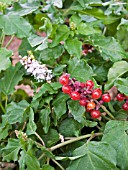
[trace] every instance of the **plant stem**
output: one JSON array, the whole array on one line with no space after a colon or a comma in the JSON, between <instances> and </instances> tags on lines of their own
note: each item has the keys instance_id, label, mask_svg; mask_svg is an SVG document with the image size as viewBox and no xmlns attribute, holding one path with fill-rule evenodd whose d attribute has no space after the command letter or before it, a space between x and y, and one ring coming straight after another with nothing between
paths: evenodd
<instances>
[{"instance_id":1,"label":"plant stem","mask_svg":"<svg viewBox=\"0 0 128 170\"><path fill-rule=\"evenodd\" d=\"M35 132L35 134L40 141L42 142L43 146L45 146L45 144L42 138Z\"/></svg>"},{"instance_id":2,"label":"plant stem","mask_svg":"<svg viewBox=\"0 0 128 170\"><path fill-rule=\"evenodd\" d=\"M107 110L105 106L101 105L100 107L113 119L116 120L112 114Z\"/></svg>"},{"instance_id":3,"label":"plant stem","mask_svg":"<svg viewBox=\"0 0 128 170\"><path fill-rule=\"evenodd\" d=\"M108 102L108 106L111 112L115 112L115 111L111 103L112 102Z\"/></svg>"},{"instance_id":4,"label":"plant stem","mask_svg":"<svg viewBox=\"0 0 128 170\"><path fill-rule=\"evenodd\" d=\"M56 161L57 160L51 159L57 166L58 164L58 168L59 166L61 170L66 170Z\"/></svg>"},{"instance_id":5,"label":"plant stem","mask_svg":"<svg viewBox=\"0 0 128 170\"><path fill-rule=\"evenodd\" d=\"M12 35L10 39L6 45L5 48L7 48L11 43L15 36L16 35Z\"/></svg>"},{"instance_id":6,"label":"plant stem","mask_svg":"<svg viewBox=\"0 0 128 170\"><path fill-rule=\"evenodd\" d=\"M1 41L1 47L2 47L4 42L5 36L4 32L2 32L2 34L1 38L2 36Z\"/></svg>"},{"instance_id":7,"label":"plant stem","mask_svg":"<svg viewBox=\"0 0 128 170\"><path fill-rule=\"evenodd\" d=\"M7 106L8 98L6 94L5 99L5 109Z\"/></svg>"},{"instance_id":8,"label":"plant stem","mask_svg":"<svg viewBox=\"0 0 128 170\"><path fill-rule=\"evenodd\" d=\"M112 114L107 110L105 106L101 105L98 101L94 99L95 102L100 105L100 106L111 118L112 119L116 120Z\"/></svg>"},{"instance_id":9,"label":"plant stem","mask_svg":"<svg viewBox=\"0 0 128 170\"><path fill-rule=\"evenodd\" d=\"M56 145L50 148L51 151L53 151L59 148L72 143L80 140L85 139L92 136L92 134L88 134L86 135L80 136L73 139L71 139L62 143ZM100 136L104 134L102 133L96 133L94 134L95 138L96 136Z\"/></svg>"},{"instance_id":10,"label":"plant stem","mask_svg":"<svg viewBox=\"0 0 128 170\"><path fill-rule=\"evenodd\" d=\"M1 102L0 105L0 106L3 112L5 113L6 112Z\"/></svg>"}]
</instances>

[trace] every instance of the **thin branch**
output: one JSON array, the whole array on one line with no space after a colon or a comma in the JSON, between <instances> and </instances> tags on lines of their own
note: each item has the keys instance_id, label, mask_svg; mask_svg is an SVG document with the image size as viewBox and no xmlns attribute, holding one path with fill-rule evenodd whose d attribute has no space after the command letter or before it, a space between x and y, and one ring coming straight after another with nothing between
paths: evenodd
<instances>
[{"instance_id":1,"label":"thin branch","mask_svg":"<svg viewBox=\"0 0 128 170\"><path fill-rule=\"evenodd\" d=\"M4 114L6 112L4 107L3 106L1 102L0 105L0 106Z\"/></svg>"},{"instance_id":2,"label":"thin branch","mask_svg":"<svg viewBox=\"0 0 128 170\"><path fill-rule=\"evenodd\" d=\"M112 114L107 110L105 106L101 105L98 101L94 99L95 102L100 105L100 107L112 118L110 119L116 120Z\"/></svg>"},{"instance_id":3,"label":"thin branch","mask_svg":"<svg viewBox=\"0 0 128 170\"><path fill-rule=\"evenodd\" d=\"M86 135L80 136L73 139L71 139L62 143L56 145L50 148L50 151L53 151L59 148L72 143L83 139L88 138L92 136L92 134L88 134ZM96 136L94 137L99 136L103 135L103 133L95 133L94 135Z\"/></svg>"},{"instance_id":4,"label":"thin branch","mask_svg":"<svg viewBox=\"0 0 128 170\"><path fill-rule=\"evenodd\" d=\"M52 159L51 160L59 167L60 167L61 170L65 170L56 160Z\"/></svg>"},{"instance_id":5,"label":"thin branch","mask_svg":"<svg viewBox=\"0 0 128 170\"><path fill-rule=\"evenodd\" d=\"M45 144L42 138L35 132L36 133L34 133L41 142L43 145L44 147L45 145Z\"/></svg>"},{"instance_id":6,"label":"thin branch","mask_svg":"<svg viewBox=\"0 0 128 170\"><path fill-rule=\"evenodd\" d=\"M5 47L6 48L10 45L13 40L15 36L16 35L12 35L10 39L7 43Z\"/></svg>"}]
</instances>

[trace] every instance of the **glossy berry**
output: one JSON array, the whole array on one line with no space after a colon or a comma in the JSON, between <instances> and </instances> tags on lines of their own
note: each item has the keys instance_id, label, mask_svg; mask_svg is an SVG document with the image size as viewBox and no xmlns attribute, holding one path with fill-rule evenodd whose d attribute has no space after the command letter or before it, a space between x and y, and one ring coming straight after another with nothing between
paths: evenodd
<instances>
[{"instance_id":1,"label":"glossy berry","mask_svg":"<svg viewBox=\"0 0 128 170\"><path fill-rule=\"evenodd\" d=\"M65 85L67 85L69 81L69 76L65 74L63 74L59 79L60 84Z\"/></svg>"},{"instance_id":2,"label":"glossy berry","mask_svg":"<svg viewBox=\"0 0 128 170\"><path fill-rule=\"evenodd\" d=\"M76 91L71 92L71 96L70 94L72 100L79 100L80 98L80 93Z\"/></svg>"},{"instance_id":3,"label":"glossy berry","mask_svg":"<svg viewBox=\"0 0 128 170\"><path fill-rule=\"evenodd\" d=\"M109 94L103 94L102 96L102 100L105 102L110 102L111 98Z\"/></svg>"},{"instance_id":4,"label":"glossy berry","mask_svg":"<svg viewBox=\"0 0 128 170\"><path fill-rule=\"evenodd\" d=\"M62 88L63 93L70 94L72 90L70 86L68 85L63 85Z\"/></svg>"},{"instance_id":5,"label":"glossy berry","mask_svg":"<svg viewBox=\"0 0 128 170\"><path fill-rule=\"evenodd\" d=\"M96 104L93 102L88 102L87 106L87 110L91 110L95 108Z\"/></svg>"},{"instance_id":6,"label":"glossy berry","mask_svg":"<svg viewBox=\"0 0 128 170\"><path fill-rule=\"evenodd\" d=\"M80 105L82 106L86 106L87 104L87 103L86 99L81 99L79 102Z\"/></svg>"},{"instance_id":7,"label":"glossy berry","mask_svg":"<svg viewBox=\"0 0 128 170\"><path fill-rule=\"evenodd\" d=\"M102 94L102 90L98 88L96 89L92 92L92 98L95 99L99 99L100 98Z\"/></svg>"},{"instance_id":8,"label":"glossy berry","mask_svg":"<svg viewBox=\"0 0 128 170\"><path fill-rule=\"evenodd\" d=\"M100 117L101 114L99 110L92 110L90 113L92 118L96 118L95 119Z\"/></svg>"},{"instance_id":9,"label":"glossy berry","mask_svg":"<svg viewBox=\"0 0 128 170\"><path fill-rule=\"evenodd\" d=\"M125 99L125 95L120 93L118 95L117 93L116 99L119 101L123 101Z\"/></svg>"},{"instance_id":10,"label":"glossy berry","mask_svg":"<svg viewBox=\"0 0 128 170\"><path fill-rule=\"evenodd\" d=\"M94 86L94 84L92 80L87 80L85 84L86 88L92 89Z\"/></svg>"},{"instance_id":11,"label":"glossy berry","mask_svg":"<svg viewBox=\"0 0 128 170\"><path fill-rule=\"evenodd\" d=\"M122 106L122 107L124 110L128 110L128 103L124 103Z\"/></svg>"}]
</instances>

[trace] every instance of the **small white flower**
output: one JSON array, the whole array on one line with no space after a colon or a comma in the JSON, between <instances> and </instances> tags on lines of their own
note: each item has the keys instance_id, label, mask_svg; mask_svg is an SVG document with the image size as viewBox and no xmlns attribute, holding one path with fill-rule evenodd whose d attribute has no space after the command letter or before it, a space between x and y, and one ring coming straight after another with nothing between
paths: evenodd
<instances>
[{"instance_id":1,"label":"small white flower","mask_svg":"<svg viewBox=\"0 0 128 170\"><path fill-rule=\"evenodd\" d=\"M22 59L20 56L21 60L20 61L21 63L27 71L29 73L33 76L34 76L35 79L39 82L40 82L47 80L45 81L50 82L53 76L52 71L53 70L49 70L44 63L42 66L41 63L34 59L33 57L29 56L24 56Z\"/></svg>"}]
</instances>

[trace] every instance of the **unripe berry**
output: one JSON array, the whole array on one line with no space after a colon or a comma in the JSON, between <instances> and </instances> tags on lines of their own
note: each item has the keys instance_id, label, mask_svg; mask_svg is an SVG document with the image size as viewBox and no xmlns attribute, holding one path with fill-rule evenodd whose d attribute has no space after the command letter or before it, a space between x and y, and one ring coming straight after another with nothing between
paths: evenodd
<instances>
[{"instance_id":1,"label":"unripe berry","mask_svg":"<svg viewBox=\"0 0 128 170\"><path fill-rule=\"evenodd\" d=\"M91 110L95 108L96 104L93 102L88 102L87 105L87 110Z\"/></svg>"}]
</instances>

